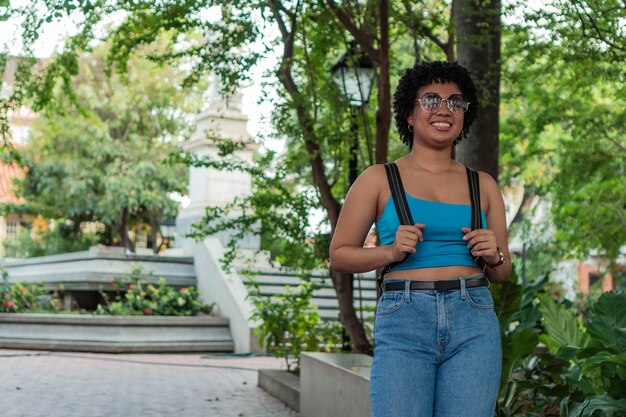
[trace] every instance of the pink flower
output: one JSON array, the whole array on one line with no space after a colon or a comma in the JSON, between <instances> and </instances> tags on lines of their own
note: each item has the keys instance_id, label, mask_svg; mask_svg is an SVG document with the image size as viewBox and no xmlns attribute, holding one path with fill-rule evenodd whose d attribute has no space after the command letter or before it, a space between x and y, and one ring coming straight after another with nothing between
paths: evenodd
<instances>
[{"instance_id":1,"label":"pink flower","mask_svg":"<svg viewBox=\"0 0 626 417\"><path fill-rule=\"evenodd\" d=\"M112 278L108 281L110 285L114 285L115 284L115 280L116 279Z\"/></svg>"},{"instance_id":2,"label":"pink flower","mask_svg":"<svg viewBox=\"0 0 626 417\"><path fill-rule=\"evenodd\" d=\"M14 305L14 302L12 300L8 300L6 304L8 309L12 309Z\"/></svg>"},{"instance_id":3,"label":"pink flower","mask_svg":"<svg viewBox=\"0 0 626 417\"><path fill-rule=\"evenodd\" d=\"M147 308L143 310L145 316L146 315L150 315L152 314L151 309Z\"/></svg>"},{"instance_id":4,"label":"pink flower","mask_svg":"<svg viewBox=\"0 0 626 417\"><path fill-rule=\"evenodd\" d=\"M129 285L129 289L132 290L136 288L134 287L136 287L134 283L132 283Z\"/></svg>"}]
</instances>

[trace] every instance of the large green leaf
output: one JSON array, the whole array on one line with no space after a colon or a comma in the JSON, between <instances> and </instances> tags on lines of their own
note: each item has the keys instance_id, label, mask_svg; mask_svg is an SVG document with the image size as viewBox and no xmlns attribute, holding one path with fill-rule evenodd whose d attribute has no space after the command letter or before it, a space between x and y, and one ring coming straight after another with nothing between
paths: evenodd
<instances>
[{"instance_id":1,"label":"large green leaf","mask_svg":"<svg viewBox=\"0 0 626 417\"><path fill-rule=\"evenodd\" d=\"M557 351L563 346L569 346L577 348L586 347L590 338L580 329L578 319L574 312L568 309L562 304L556 304L552 298L545 294L539 294L538 296L541 302L539 309L543 316L542 324L548 333L541 336L541 341L546 343L552 354L556 355Z\"/></svg>"},{"instance_id":2,"label":"large green leaf","mask_svg":"<svg viewBox=\"0 0 626 417\"><path fill-rule=\"evenodd\" d=\"M587 325L588 333L593 337L599 340L606 348L614 348L621 352L626 349L626 292L609 292L602 295L594 306L593 309L592 321Z\"/></svg>"},{"instance_id":3,"label":"large green leaf","mask_svg":"<svg viewBox=\"0 0 626 417\"><path fill-rule=\"evenodd\" d=\"M503 365L500 391L502 395L509 382L511 375L518 365L521 358L533 352L539 342L539 338L535 329L527 328L520 331L515 331L504 340L503 341Z\"/></svg>"},{"instance_id":4,"label":"large green leaf","mask_svg":"<svg viewBox=\"0 0 626 417\"><path fill-rule=\"evenodd\" d=\"M506 281L501 284L492 287L491 291L494 299L495 310L503 329L507 329L509 324L509 320L513 314L519 310L521 302L522 292L521 286L515 283L514 278Z\"/></svg>"},{"instance_id":5,"label":"large green leaf","mask_svg":"<svg viewBox=\"0 0 626 417\"><path fill-rule=\"evenodd\" d=\"M610 411L619 413L621 415L626 412L626 399L615 399L607 395L587 397L582 403L574 403L570 409L567 405L567 398L562 401L561 408L561 417L592 417L596 411L601 411L605 412Z\"/></svg>"}]
</instances>

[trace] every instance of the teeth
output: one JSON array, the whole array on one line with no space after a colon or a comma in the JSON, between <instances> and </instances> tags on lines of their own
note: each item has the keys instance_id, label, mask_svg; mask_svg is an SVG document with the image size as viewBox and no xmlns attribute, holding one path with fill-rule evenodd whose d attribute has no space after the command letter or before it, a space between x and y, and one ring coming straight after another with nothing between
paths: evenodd
<instances>
[{"instance_id":1,"label":"teeth","mask_svg":"<svg viewBox=\"0 0 626 417\"><path fill-rule=\"evenodd\" d=\"M433 126L444 127L450 127L451 125L450 123L444 122L433 122L432 124Z\"/></svg>"}]
</instances>

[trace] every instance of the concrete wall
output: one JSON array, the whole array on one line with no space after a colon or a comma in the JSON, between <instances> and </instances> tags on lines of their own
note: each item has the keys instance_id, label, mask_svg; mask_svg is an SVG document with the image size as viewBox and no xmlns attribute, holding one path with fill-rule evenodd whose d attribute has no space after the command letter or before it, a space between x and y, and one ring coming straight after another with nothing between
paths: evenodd
<instances>
[{"instance_id":1,"label":"concrete wall","mask_svg":"<svg viewBox=\"0 0 626 417\"><path fill-rule=\"evenodd\" d=\"M224 271L219 261L224 255L224 249L218 238L210 237L201 242L186 242L185 252L193 254L198 288L202 294L203 301L210 303L216 303L216 309L215 314L226 317L230 320L230 327L236 353L261 352L257 338L252 331L257 324L249 320L254 306L246 298L248 292L244 283L239 275L234 271L228 272Z\"/></svg>"},{"instance_id":2,"label":"concrete wall","mask_svg":"<svg viewBox=\"0 0 626 417\"><path fill-rule=\"evenodd\" d=\"M301 356L300 387L300 410L302 417L364 417L371 416L371 409L369 395L369 381L372 357L361 354L327 353L323 352L303 352Z\"/></svg>"},{"instance_id":3,"label":"concrete wall","mask_svg":"<svg viewBox=\"0 0 626 417\"><path fill-rule=\"evenodd\" d=\"M152 275L147 277L148 282L155 282L161 277L165 278L169 285L179 288L196 284L193 258L176 256L159 256L151 254L136 254L128 253L121 247L99 247L93 247L86 251L24 259L5 259L0 263L1 267L7 269L10 283L21 281L30 283L44 282L47 289L58 289L59 284L63 284L65 290L88 291L98 291L101 285L106 290L110 289L109 282L111 278L121 276L129 272L134 265L143 267L145 272L153 271Z\"/></svg>"}]
</instances>

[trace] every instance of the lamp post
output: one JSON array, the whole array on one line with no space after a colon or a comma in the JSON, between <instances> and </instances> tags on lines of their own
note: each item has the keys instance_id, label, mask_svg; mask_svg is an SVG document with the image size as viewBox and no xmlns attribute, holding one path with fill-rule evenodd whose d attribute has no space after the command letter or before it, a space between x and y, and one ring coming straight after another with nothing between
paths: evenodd
<instances>
[{"instance_id":1,"label":"lamp post","mask_svg":"<svg viewBox=\"0 0 626 417\"><path fill-rule=\"evenodd\" d=\"M366 54L360 51L357 47L356 42L351 41L346 52L342 56L338 62L331 68L331 72L333 79L348 100L350 107L352 142L350 150L349 171L349 185L352 185L356 179L357 173L357 158L359 146L357 116L358 112L362 112L369 100L376 73L372 62Z\"/></svg>"},{"instance_id":2,"label":"lamp post","mask_svg":"<svg viewBox=\"0 0 626 417\"><path fill-rule=\"evenodd\" d=\"M348 167L348 185L352 186L357 177L358 169L359 140L358 135L358 113L363 111L369 100L376 73L372 62L367 55L357 48L356 42L351 41L347 50L340 59L331 69L333 79L348 100L350 108L350 131L351 135L350 156ZM348 338L344 327L343 334L343 351L348 350ZM354 275L351 275L349 292L354 296ZM362 316L362 305L360 309Z\"/></svg>"}]
</instances>

